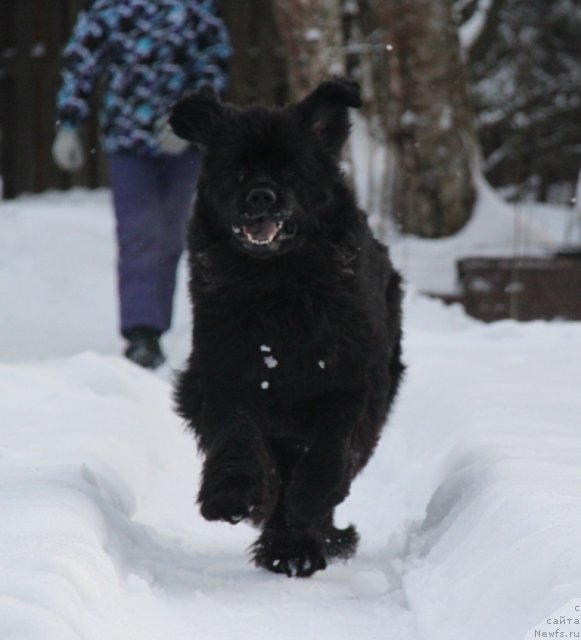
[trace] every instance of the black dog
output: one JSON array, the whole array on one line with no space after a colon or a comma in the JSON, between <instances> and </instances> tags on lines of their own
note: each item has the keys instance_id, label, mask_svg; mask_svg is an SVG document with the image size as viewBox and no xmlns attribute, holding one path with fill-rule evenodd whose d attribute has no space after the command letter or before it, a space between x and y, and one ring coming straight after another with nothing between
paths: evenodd
<instances>
[{"instance_id":1,"label":"black dog","mask_svg":"<svg viewBox=\"0 0 581 640\"><path fill-rule=\"evenodd\" d=\"M374 238L339 167L340 151L349 134L348 108L361 106L358 85L342 80L325 82L301 102L282 108L235 108L205 94L186 98L175 107L169 121L176 134L205 148L195 211L188 236L194 321L193 351L176 387L177 409L195 433L205 459L198 499L204 518L234 523L247 518L262 526L263 532L252 548L255 564L277 573L307 577L324 568L331 557L350 558L359 540L353 525L341 531L333 526L333 509L347 497L352 479L366 464L375 447L402 374L400 355L400 277L390 264L386 248Z\"/></svg>"}]
</instances>

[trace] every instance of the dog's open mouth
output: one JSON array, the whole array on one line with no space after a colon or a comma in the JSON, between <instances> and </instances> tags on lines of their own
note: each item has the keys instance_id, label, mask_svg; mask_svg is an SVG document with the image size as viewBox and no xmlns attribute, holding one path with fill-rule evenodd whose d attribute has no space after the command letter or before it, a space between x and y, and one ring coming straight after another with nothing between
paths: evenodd
<instances>
[{"instance_id":1,"label":"dog's open mouth","mask_svg":"<svg viewBox=\"0 0 581 640\"><path fill-rule=\"evenodd\" d=\"M268 245L274 241L283 227L283 222L281 221L277 222L267 218L254 220L251 224L242 226L242 232L246 240L255 245Z\"/></svg>"},{"instance_id":2,"label":"dog's open mouth","mask_svg":"<svg viewBox=\"0 0 581 640\"><path fill-rule=\"evenodd\" d=\"M296 230L296 225L288 219L284 220L274 219L268 216L263 216L250 221L245 221L246 224L232 227L234 234L248 248L261 249L277 249L282 241L294 237Z\"/></svg>"}]
</instances>

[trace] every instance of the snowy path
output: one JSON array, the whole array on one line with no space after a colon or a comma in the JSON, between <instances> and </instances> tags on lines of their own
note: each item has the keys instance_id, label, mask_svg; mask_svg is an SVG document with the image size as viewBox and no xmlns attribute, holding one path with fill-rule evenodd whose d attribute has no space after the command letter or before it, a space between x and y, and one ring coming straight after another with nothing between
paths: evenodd
<instances>
[{"instance_id":1,"label":"snowy path","mask_svg":"<svg viewBox=\"0 0 581 640\"><path fill-rule=\"evenodd\" d=\"M5 306L0 315L0 638L4 640L265 639L521 640L530 627L581 593L581 392L581 324L481 325L425 299L410 294L406 308L406 358L410 368L395 412L375 457L339 511L339 522L357 522L363 540L358 556L347 564L336 564L309 580L290 580L259 571L247 563L244 551L256 534L251 528L203 522L193 505L200 464L194 444L170 409L168 369L158 377L134 368L116 356L122 344L115 338L112 232L107 193L51 195L0 205L0 289ZM175 368L187 352L188 314L182 286L174 332L165 340ZM357 598L350 585L368 572L387 577L387 591Z\"/></svg>"}]
</instances>

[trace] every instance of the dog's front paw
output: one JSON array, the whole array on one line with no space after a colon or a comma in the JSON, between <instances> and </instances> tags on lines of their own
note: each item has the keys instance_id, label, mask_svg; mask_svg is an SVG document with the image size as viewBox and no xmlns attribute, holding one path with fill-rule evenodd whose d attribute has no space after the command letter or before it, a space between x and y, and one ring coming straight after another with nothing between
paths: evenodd
<instances>
[{"instance_id":1,"label":"dog's front paw","mask_svg":"<svg viewBox=\"0 0 581 640\"><path fill-rule=\"evenodd\" d=\"M204 518L211 521L216 520L222 520L234 524L248 518L255 519L260 512L260 491L255 483L246 478L236 477L230 477L223 480L219 486L208 487L204 485L200 491L198 498L201 513Z\"/></svg>"},{"instance_id":2,"label":"dog's front paw","mask_svg":"<svg viewBox=\"0 0 581 640\"><path fill-rule=\"evenodd\" d=\"M315 539L306 535L293 534L286 531L272 531L266 530L253 546L253 557L256 565L274 573L283 574L289 577L309 577L317 571L324 570L327 565L324 553L324 547Z\"/></svg>"}]
</instances>

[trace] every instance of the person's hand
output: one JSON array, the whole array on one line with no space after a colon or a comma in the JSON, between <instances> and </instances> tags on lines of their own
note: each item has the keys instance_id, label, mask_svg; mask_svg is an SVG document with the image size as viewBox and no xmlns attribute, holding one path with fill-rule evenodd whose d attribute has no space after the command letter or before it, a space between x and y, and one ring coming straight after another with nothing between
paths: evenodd
<instances>
[{"instance_id":1,"label":"person's hand","mask_svg":"<svg viewBox=\"0 0 581 640\"><path fill-rule=\"evenodd\" d=\"M67 127L60 127L57 132L52 148L52 155L55 162L60 169L67 171L75 171L81 168L84 163L84 155L81 140L77 130Z\"/></svg>"},{"instance_id":2,"label":"person's hand","mask_svg":"<svg viewBox=\"0 0 581 640\"><path fill-rule=\"evenodd\" d=\"M185 151L190 144L190 142L178 137L173 131L168 121L168 118L164 116L156 121L155 132L155 136L159 149L163 153L173 155L177 155Z\"/></svg>"}]
</instances>

